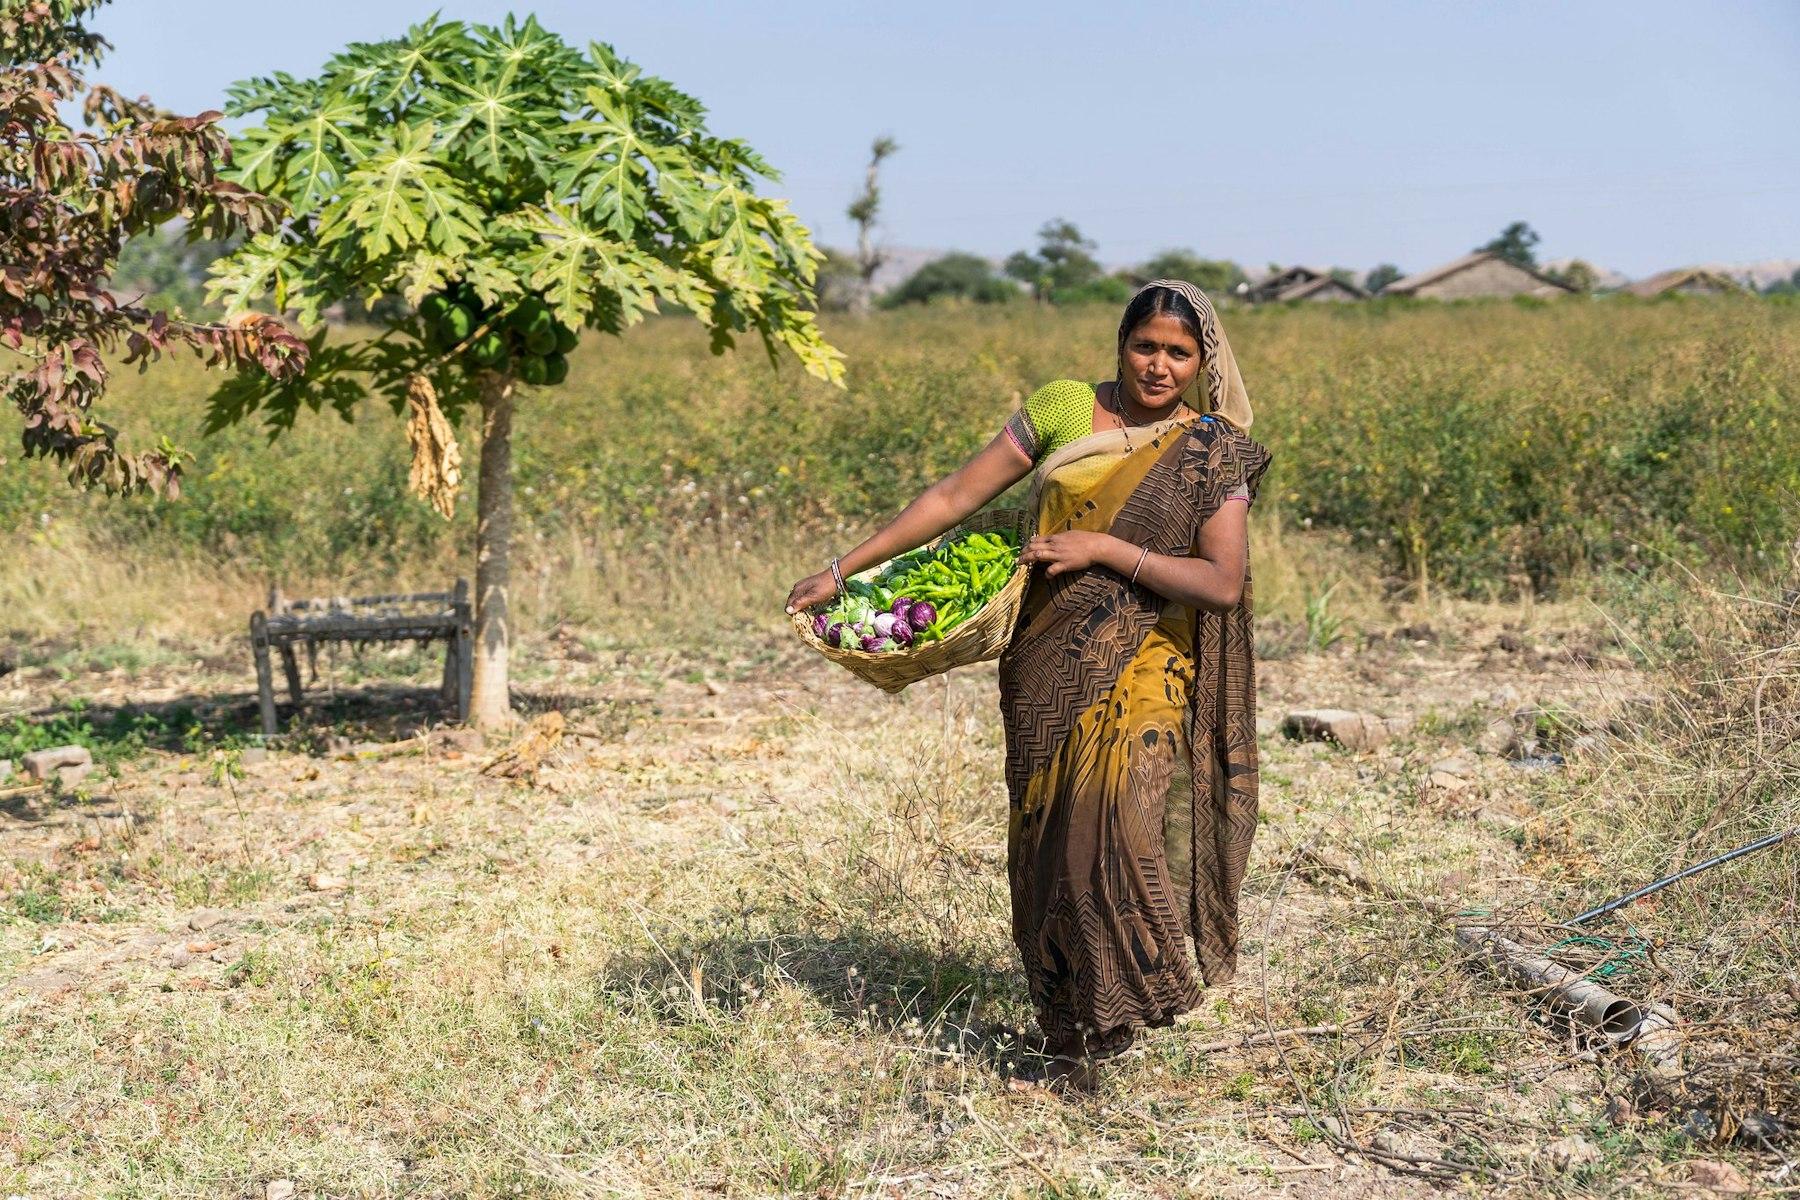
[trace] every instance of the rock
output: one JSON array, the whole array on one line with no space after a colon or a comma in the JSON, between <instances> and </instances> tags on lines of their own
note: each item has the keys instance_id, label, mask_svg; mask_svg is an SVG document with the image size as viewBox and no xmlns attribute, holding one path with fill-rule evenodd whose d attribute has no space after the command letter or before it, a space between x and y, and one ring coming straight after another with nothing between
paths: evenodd
<instances>
[{"instance_id":1,"label":"rock","mask_svg":"<svg viewBox=\"0 0 1800 1200\"><path fill-rule=\"evenodd\" d=\"M264 747L250 747L243 750L240 755L240 764L246 766L260 765L268 761L269 755L268 749Z\"/></svg>"},{"instance_id":2,"label":"rock","mask_svg":"<svg viewBox=\"0 0 1800 1200\"><path fill-rule=\"evenodd\" d=\"M1283 731L1291 739L1303 741L1329 741L1351 750L1366 750L1384 744L1398 731L1389 721L1374 715L1339 709L1314 709L1289 711L1283 723Z\"/></svg>"},{"instance_id":3,"label":"rock","mask_svg":"<svg viewBox=\"0 0 1800 1200\"><path fill-rule=\"evenodd\" d=\"M1590 734L1576 736L1565 749L1570 755L1580 757L1591 757L1599 754L1605 750L1606 740L1598 735Z\"/></svg>"},{"instance_id":4,"label":"rock","mask_svg":"<svg viewBox=\"0 0 1800 1200\"><path fill-rule=\"evenodd\" d=\"M1541 1153L1557 1171L1568 1171L1574 1168L1599 1161L1601 1155L1598 1148L1579 1135L1569 1135L1547 1145Z\"/></svg>"},{"instance_id":5,"label":"rock","mask_svg":"<svg viewBox=\"0 0 1800 1200\"><path fill-rule=\"evenodd\" d=\"M264 1200L292 1200L296 1193L296 1185L290 1180L272 1180L265 1185Z\"/></svg>"},{"instance_id":6,"label":"rock","mask_svg":"<svg viewBox=\"0 0 1800 1200\"><path fill-rule=\"evenodd\" d=\"M707 694L715 697L724 695L728 690L726 685L709 677L703 676L702 685Z\"/></svg>"},{"instance_id":7,"label":"rock","mask_svg":"<svg viewBox=\"0 0 1800 1200\"><path fill-rule=\"evenodd\" d=\"M1745 1115L1741 1120L1733 1141L1751 1146L1766 1145L1782 1138L1787 1132L1787 1128L1779 1117L1766 1111Z\"/></svg>"},{"instance_id":8,"label":"rock","mask_svg":"<svg viewBox=\"0 0 1800 1200\"><path fill-rule=\"evenodd\" d=\"M1558 753L1528 755L1511 760L1509 765L1522 770L1549 770L1565 765L1564 756Z\"/></svg>"},{"instance_id":9,"label":"rock","mask_svg":"<svg viewBox=\"0 0 1800 1200\"><path fill-rule=\"evenodd\" d=\"M1428 788L1452 794L1472 786L1472 781L1459 775L1434 770L1428 775L1426 783Z\"/></svg>"},{"instance_id":10,"label":"rock","mask_svg":"<svg viewBox=\"0 0 1800 1200\"><path fill-rule=\"evenodd\" d=\"M347 881L344 877L324 872L314 872L306 877L306 886L312 891L332 891L341 890L347 886Z\"/></svg>"},{"instance_id":11,"label":"rock","mask_svg":"<svg viewBox=\"0 0 1800 1200\"><path fill-rule=\"evenodd\" d=\"M1738 1169L1729 1163L1713 1160L1693 1160L1686 1164L1686 1178L1689 1183L1709 1191L1725 1194L1744 1194L1751 1190L1749 1183Z\"/></svg>"},{"instance_id":12,"label":"rock","mask_svg":"<svg viewBox=\"0 0 1800 1200\"><path fill-rule=\"evenodd\" d=\"M191 915L187 923L188 928L192 931L199 932L209 929L218 924L225 919L225 913L215 909L201 909Z\"/></svg>"},{"instance_id":13,"label":"rock","mask_svg":"<svg viewBox=\"0 0 1800 1200\"><path fill-rule=\"evenodd\" d=\"M1477 737L1475 743L1476 749L1483 753L1498 756L1505 756L1511 753L1517 737L1517 733L1512 722L1503 718L1496 718L1487 724Z\"/></svg>"},{"instance_id":14,"label":"rock","mask_svg":"<svg viewBox=\"0 0 1800 1200\"><path fill-rule=\"evenodd\" d=\"M15 765L13 761L9 759L0 759L0 783L7 781L13 774L15 769Z\"/></svg>"},{"instance_id":15,"label":"rock","mask_svg":"<svg viewBox=\"0 0 1800 1200\"><path fill-rule=\"evenodd\" d=\"M53 772L64 783L76 782L91 772L93 765L91 753L86 747L74 745L65 746L36 751L23 756L22 763L25 772L34 782L45 782Z\"/></svg>"},{"instance_id":16,"label":"rock","mask_svg":"<svg viewBox=\"0 0 1800 1200\"><path fill-rule=\"evenodd\" d=\"M164 955L165 960L171 968L178 969L186 967L193 960L193 955L184 945L177 945L167 950Z\"/></svg>"},{"instance_id":17,"label":"rock","mask_svg":"<svg viewBox=\"0 0 1800 1200\"><path fill-rule=\"evenodd\" d=\"M1431 764L1429 770L1433 773L1441 773L1465 779L1473 778L1477 772L1473 760L1461 755L1456 755L1441 759Z\"/></svg>"}]
</instances>

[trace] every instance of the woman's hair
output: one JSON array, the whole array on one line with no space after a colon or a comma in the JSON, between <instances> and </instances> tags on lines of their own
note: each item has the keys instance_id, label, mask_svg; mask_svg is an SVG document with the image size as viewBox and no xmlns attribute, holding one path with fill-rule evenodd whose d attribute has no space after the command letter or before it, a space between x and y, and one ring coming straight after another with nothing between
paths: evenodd
<instances>
[{"instance_id":1,"label":"woman's hair","mask_svg":"<svg viewBox=\"0 0 1800 1200\"><path fill-rule=\"evenodd\" d=\"M1128 305L1121 319L1118 350L1122 361L1124 348L1132 333L1152 317L1165 315L1175 317L1198 346L1203 346L1202 320L1192 304L1178 292L1167 287L1147 287L1136 295Z\"/></svg>"}]
</instances>

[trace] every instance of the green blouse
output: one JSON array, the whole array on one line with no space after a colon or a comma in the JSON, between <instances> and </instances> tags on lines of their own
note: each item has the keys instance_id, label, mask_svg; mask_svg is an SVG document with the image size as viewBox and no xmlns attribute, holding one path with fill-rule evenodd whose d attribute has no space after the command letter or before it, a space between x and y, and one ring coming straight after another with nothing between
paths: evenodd
<instances>
[{"instance_id":1,"label":"green blouse","mask_svg":"<svg viewBox=\"0 0 1800 1200\"><path fill-rule=\"evenodd\" d=\"M1092 385L1078 380L1062 379L1045 384L1032 394L1007 422L1004 431L1017 448L1035 464L1064 447L1094 432L1093 418L1097 392ZM1240 485L1227 494L1227 499L1250 500L1248 489Z\"/></svg>"}]
</instances>

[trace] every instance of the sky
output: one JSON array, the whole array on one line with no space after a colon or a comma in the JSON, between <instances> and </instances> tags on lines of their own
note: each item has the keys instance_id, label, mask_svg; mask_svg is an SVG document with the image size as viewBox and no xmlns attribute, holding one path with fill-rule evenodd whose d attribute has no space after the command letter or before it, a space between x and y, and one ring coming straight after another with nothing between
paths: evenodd
<instances>
[{"instance_id":1,"label":"sky","mask_svg":"<svg viewBox=\"0 0 1800 1200\"><path fill-rule=\"evenodd\" d=\"M882 243L999 256L1033 245L1047 219L1074 220L1108 265L1126 265L1173 246L1259 268L1270 262L1421 269L1464 253L1519 218L1541 233L1540 259L1578 258L1637 277L1680 264L1800 258L1800 0L1525 0L1188 3L940 2L893 4L767 0L751 3L442 0L444 16L484 21L527 11L574 43L600 40L706 103L712 132L745 139L783 172L765 191L786 196L825 246L854 241L844 209L858 187L871 138L889 133L901 148L882 168ZM307 0L306 4L246 5L240 0L117 0L95 23L116 47L94 77L183 113L218 107L230 81L280 70L310 76L344 42L394 36L433 10L427 0Z\"/></svg>"}]
</instances>

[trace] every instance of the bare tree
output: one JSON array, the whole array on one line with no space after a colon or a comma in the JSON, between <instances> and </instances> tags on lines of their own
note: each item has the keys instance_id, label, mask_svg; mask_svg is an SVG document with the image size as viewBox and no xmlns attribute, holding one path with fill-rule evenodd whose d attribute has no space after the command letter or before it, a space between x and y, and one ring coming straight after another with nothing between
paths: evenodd
<instances>
[{"instance_id":1,"label":"bare tree","mask_svg":"<svg viewBox=\"0 0 1800 1200\"><path fill-rule=\"evenodd\" d=\"M874 275L886 259L886 255L874 245L872 234L877 220L880 202L878 171L882 161L900 148L890 136L882 135L873 140L863 190L846 209L847 215L857 224L858 233L856 265L859 283L851 303L851 311L860 315L868 313L872 300Z\"/></svg>"}]
</instances>

